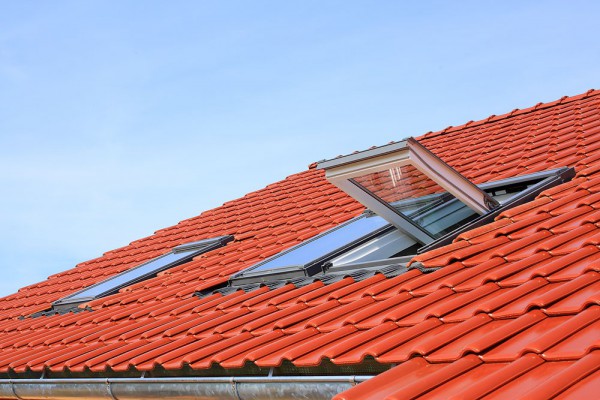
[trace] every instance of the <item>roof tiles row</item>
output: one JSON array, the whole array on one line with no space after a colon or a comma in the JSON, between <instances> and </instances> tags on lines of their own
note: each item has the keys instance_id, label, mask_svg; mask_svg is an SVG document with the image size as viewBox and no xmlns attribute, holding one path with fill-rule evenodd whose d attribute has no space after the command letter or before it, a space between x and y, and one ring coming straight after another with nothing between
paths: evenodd
<instances>
[{"instance_id":1,"label":"roof tiles row","mask_svg":"<svg viewBox=\"0 0 600 400\"><path fill-rule=\"evenodd\" d=\"M450 245L423 254L413 259L438 270L427 275L415 269L390 279L379 273L361 280L348 277L326 286L321 280L298 288L291 284L278 288L195 297L192 292L224 285L230 275L359 214L364 208L328 183L321 172L313 168L149 236L24 289L0 301L0 372L15 373L50 371L90 372L189 368L205 369L216 363L225 368L239 368L249 362L262 367L279 366L285 359L299 367L318 366L325 358L338 365L358 365L367 358L398 366L338 396L337 400L423 397L517 397L584 396L598 390L600 311L600 151L600 92L592 91L582 95L426 135L419 139L430 149L477 183L563 166L576 166L576 179L542 193L536 200L501 213L493 223L462 234ZM16 320L47 308L54 300L170 250L176 244L232 233L236 240L183 265L88 304L95 311Z\"/></svg>"}]
</instances>

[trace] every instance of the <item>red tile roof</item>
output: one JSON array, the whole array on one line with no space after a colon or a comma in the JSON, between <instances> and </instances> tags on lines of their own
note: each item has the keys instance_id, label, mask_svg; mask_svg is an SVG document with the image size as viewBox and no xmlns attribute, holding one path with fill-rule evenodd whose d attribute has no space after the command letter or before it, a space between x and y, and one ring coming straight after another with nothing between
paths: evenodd
<instances>
[{"instance_id":1,"label":"red tile roof","mask_svg":"<svg viewBox=\"0 0 600 400\"><path fill-rule=\"evenodd\" d=\"M329 285L319 281L299 288L290 283L279 288L195 297L193 292L222 285L234 273L361 213L363 207L324 180L322 171L312 168L115 250L0 299L0 373L20 374L30 372L84 372L201 369L217 364L225 368L239 368L250 362L260 367L280 366L285 359L298 367L316 367L326 359L337 365L356 365L368 358L398 366L341 394L336 399L373 399L479 397L591 398L600 388L600 90L579 95L424 135L417 139L468 178L479 183L565 166L575 166L577 174L573 180L542 193L536 200L504 212L493 223L462 234L450 245L416 257L425 267L440 267L428 275L416 270L389 279L380 273L361 281L348 277ZM236 240L197 259L88 304L93 312L18 319L49 308L55 300L161 254L182 243L229 234Z\"/></svg>"}]
</instances>

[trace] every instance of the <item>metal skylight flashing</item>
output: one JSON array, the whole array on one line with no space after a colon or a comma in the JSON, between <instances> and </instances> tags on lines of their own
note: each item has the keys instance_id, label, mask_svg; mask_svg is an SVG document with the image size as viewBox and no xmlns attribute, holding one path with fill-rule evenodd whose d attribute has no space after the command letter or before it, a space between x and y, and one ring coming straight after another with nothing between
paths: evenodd
<instances>
[{"instance_id":1,"label":"metal skylight flashing","mask_svg":"<svg viewBox=\"0 0 600 400\"><path fill-rule=\"evenodd\" d=\"M157 273L192 260L195 256L223 246L233 240L233 236L228 235L187 243L173 248L170 252L145 262L135 267L92 285L58 300L53 303L53 308L58 309L86 302L112 294L125 287L144 280L156 275Z\"/></svg>"},{"instance_id":2,"label":"metal skylight flashing","mask_svg":"<svg viewBox=\"0 0 600 400\"><path fill-rule=\"evenodd\" d=\"M384 259L369 261L364 261L344 264L332 265L328 267L328 273L339 273L358 270L373 270L378 271L386 267L403 268L405 271L407 263L415 256L403 256L399 257L393 257Z\"/></svg>"}]
</instances>

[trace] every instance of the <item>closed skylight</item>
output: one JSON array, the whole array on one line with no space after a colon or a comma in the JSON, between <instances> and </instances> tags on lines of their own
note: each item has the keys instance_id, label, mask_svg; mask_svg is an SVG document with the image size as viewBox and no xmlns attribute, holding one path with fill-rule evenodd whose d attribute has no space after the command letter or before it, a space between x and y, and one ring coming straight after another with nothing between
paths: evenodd
<instances>
[{"instance_id":1,"label":"closed skylight","mask_svg":"<svg viewBox=\"0 0 600 400\"><path fill-rule=\"evenodd\" d=\"M214 238L208 239L185 244L173 248L172 251L112 277L88 287L80 291L63 298L53 303L54 306L59 306L70 305L89 301L115 293L120 289L149 278L160 272L189 261L194 257L205 252L221 247L233 239L233 236L222 236Z\"/></svg>"},{"instance_id":2,"label":"closed skylight","mask_svg":"<svg viewBox=\"0 0 600 400\"><path fill-rule=\"evenodd\" d=\"M372 239L396 229L384 219L374 214L363 214L302 243L265 260L242 272L233 277L232 281L239 284L260 281L266 281L282 277L291 277L310 276L324 271L324 263L332 258L340 255L350 249L365 243Z\"/></svg>"}]
</instances>

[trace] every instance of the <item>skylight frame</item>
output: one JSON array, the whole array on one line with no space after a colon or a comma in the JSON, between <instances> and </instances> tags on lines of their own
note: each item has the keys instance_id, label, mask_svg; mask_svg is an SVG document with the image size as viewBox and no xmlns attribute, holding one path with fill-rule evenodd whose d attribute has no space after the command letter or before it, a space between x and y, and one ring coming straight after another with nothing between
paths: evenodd
<instances>
[{"instance_id":1,"label":"skylight frame","mask_svg":"<svg viewBox=\"0 0 600 400\"><path fill-rule=\"evenodd\" d=\"M340 248L337 255L320 256L305 265L289 265L271 270L255 271L258 266L267 264L272 260L295 251L308 243L316 241L341 227L367 215L373 215L372 211L368 210L362 215L335 227L271 257L233 276L228 285L238 287L246 284L261 283L269 284L276 281L285 280L309 276L321 276L325 274L343 274L357 269L378 270L385 266L397 265L401 267L416 255L448 244L461 233L491 222L498 215L505 210L532 200L543 191L572 179L576 175L573 168L563 167L555 169L484 183L477 186L482 190L490 191L497 190L504 190L509 191L519 185L528 186L504 200L500 205L489 212L451 231L432 242L424 245L413 239L402 230L393 228L392 224L360 243L350 242ZM368 247L371 242L380 248L389 247L384 250L389 254L397 254L386 258L377 259L370 256L374 254L381 254L378 250L372 251ZM396 231L398 236L398 248L391 252L390 239ZM436 207L440 212L451 203L444 203ZM307 265L318 265L319 268L311 271ZM415 198L408 201L421 202L420 198ZM414 253L408 256L410 250L414 248ZM469 208L463 203L462 208ZM358 257L352 257L353 252ZM415 249L418 244L420 248Z\"/></svg>"},{"instance_id":2,"label":"skylight frame","mask_svg":"<svg viewBox=\"0 0 600 400\"><path fill-rule=\"evenodd\" d=\"M571 180L575 175L575 168L565 167L553 169L485 183L478 185L481 189L490 191L494 189L507 188L518 184L535 182L525 189L514 194L502 202L499 207L456 229L427 245L421 246L412 256L400 256L376 260L362 260L345 263L335 263L336 260L332 259L327 268L327 273L335 274L348 273L357 270L367 270L378 271L387 266L396 266L403 269L415 255L424 253L449 244L460 234L491 222L501 213L509 209L533 200L541 193L550 188ZM345 256L341 255L338 260Z\"/></svg>"},{"instance_id":3,"label":"skylight frame","mask_svg":"<svg viewBox=\"0 0 600 400\"><path fill-rule=\"evenodd\" d=\"M272 256L232 276L229 282L233 285L240 285L259 282L267 282L279 279L286 279L316 275L317 274L326 272L326 262L339 256L377 237L387 234L396 229L389 222L369 211L364 213L322 233L318 234L307 240ZM277 262L282 258L289 254L300 251L306 251L305 249L312 244L333 233L337 232L354 224L368 218L374 218L381 219L380 226L334 248L326 253L316 255L303 263L297 263L281 266L277 266ZM411 238L406 237L407 246L415 243ZM270 263L276 264L272 268L266 269L260 269Z\"/></svg>"},{"instance_id":4,"label":"skylight frame","mask_svg":"<svg viewBox=\"0 0 600 400\"><path fill-rule=\"evenodd\" d=\"M190 261L195 257L206 252L222 247L233 240L233 236L227 235L183 244L175 247L169 252L142 263L139 265L103 280L62 298L52 303L53 307L60 307L71 306L84 303L116 293L121 289L147 279L161 272ZM161 264L161 260L165 260L169 258L174 259ZM97 291L101 286L107 286L105 290ZM130 278L122 281L122 277L126 277L130 274ZM110 286L111 281L121 282ZM153 264L157 264L154 268L146 269ZM178 255L180 257L169 257Z\"/></svg>"},{"instance_id":5,"label":"skylight frame","mask_svg":"<svg viewBox=\"0 0 600 400\"><path fill-rule=\"evenodd\" d=\"M371 210L385 219L414 239L423 244L433 243L436 239L434 236L405 215L358 183L353 179L370 174L393 168L399 168L409 165L413 166L427 177L478 214L482 215L499 206L498 202L443 161L413 138L409 138L403 141L340 157L320 162L316 168L324 169L328 180Z\"/></svg>"}]
</instances>

